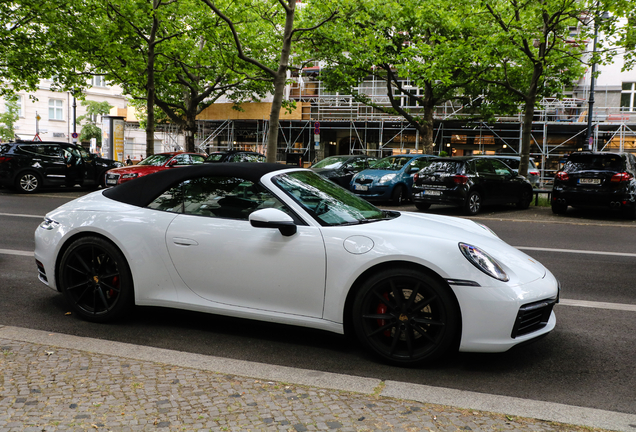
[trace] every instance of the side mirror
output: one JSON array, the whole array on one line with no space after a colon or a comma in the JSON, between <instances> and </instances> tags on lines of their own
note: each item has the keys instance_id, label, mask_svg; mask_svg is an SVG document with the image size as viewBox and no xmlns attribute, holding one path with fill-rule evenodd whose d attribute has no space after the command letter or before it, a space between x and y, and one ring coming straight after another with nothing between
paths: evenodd
<instances>
[{"instance_id":1,"label":"side mirror","mask_svg":"<svg viewBox=\"0 0 636 432\"><path fill-rule=\"evenodd\" d=\"M283 236L292 236L297 232L297 228L293 219L287 214L280 210L272 208L258 210L250 214L248 219L253 227L260 228L273 228L278 229Z\"/></svg>"},{"instance_id":2,"label":"side mirror","mask_svg":"<svg viewBox=\"0 0 636 432\"><path fill-rule=\"evenodd\" d=\"M175 159L173 159L169 161L167 165L168 167L172 167L177 164L178 161Z\"/></svg>"}]
</instances>

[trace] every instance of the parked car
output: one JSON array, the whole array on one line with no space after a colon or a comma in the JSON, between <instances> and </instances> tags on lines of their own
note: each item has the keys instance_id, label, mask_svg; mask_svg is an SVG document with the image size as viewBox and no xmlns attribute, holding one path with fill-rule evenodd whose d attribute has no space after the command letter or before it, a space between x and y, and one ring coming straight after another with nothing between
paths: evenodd
<instances>
[{"instance_id":1,"label":"parked car","mask_svg":"<svg viewBox=\"0 0 636 432\"><path fill-rule=\"evenodd\" d=\"M184 152L165 152L155 154L147 157L136 165L128 166L109 170L106 175L106 186L115 186L143 176L167 169L205 163L204 162L206 158L205 154Z\"/></svg>"},{"instance_id":2,"label":"parked car","mask_svg":"<svg viewBox=\"0 0 636 432\"><path fill-rule=\"evenodd\" d=\"M35 193L44 187L80 185L84 187L95 187L104 186L104 179L106 171L112 168L123 166L120 162L99 157L86 151L83 147L73 144L57 142L26 142L19 141L0 144L0 183L4 186L14 188L23 193Z\"/></svg>"},{"instance_id":3,"label":"parked car","mask_svg":"<svg viewBox=\"0 0 636 432\"><path fill-rule=\"evenodd\" d=\"M473 215L478 214L484 204L500 204L515 203L520 209L527 209L532 201L533 189L529 181L524 177L517 174L510 168L502 162L496 159L479 156L468 156L464 157L439 158L417 173L413 187L413 202L419 210L426 210L433 204L443 204L461 206L466 214Z\"/></svg>"},{"instance_id":4,"label":"parked car","mask_svg":"<svg viewBox=\"0 0 636 432\"><path fill-rule=\"evenodd\" d=\"M213 152L207 157L205 162L217 163L226 162L255 162L262 163L266 161L266 157L262 154L255 152L250 151L234 150L228 150L226 151L221 151Z\"/></svg>"},{"instance_id":5,"label":"parked car","mask_svg":"<svg viewBox=\"0 0 636 432\"><path fill-rule=\"evenodd\" d=\"M315 172L343 187L348 188L352 178L355 174L373 165L378 159L367 155L342 155L338 156L331 156L324 159L310 167Z\"/></svg>"},{"instance_id":6,"label":"parked car","mask_svg":"<svg viewBox=\"0 0 636 432\"><path fill-rule=\"evenodd\" d=\"M375 162L373 166L354 175L350 184L350 190L360 197L370 201L389 201L395 205L399 205L404 201L410 199L414 174L430 163L436 157L431 155L411 154L388 156Z\"/></svg>"},{"instance_id":7,"label":"parked car","mask_svg":"<svg viewBox=\"0 0 636 432\"><path fill-rule=\"evenodd\" d=\"M636 157L631 153L608 152L577 152L570 155L567 159L562 169L556 173L554 181L551 202L552 211L557 214L566 213L568 206L579 207L598 207L622 211L628 217L632 219L636 218Z\"/></svg>"},{"instance_id":8,"label":"parked car","mask_svg":"<svg viewBox=\"0 0 636 432\"><path fill-rule=\"evenodd\" d=\"M493 158L497 159L503 162L511 168L517 175L520 163L520 156L506 155L480 155L480 157ZM532 157L530 157L529 160L528 172L526 177L531 184L535 187L540 183L541 179L540 171L538 168L536 163Z\"/></svg>"},{"instance_id":9,"label":"parked car","mask_svg":"<svg viewBox=\"0 0 636 432\"><path fill-rule=\"evenodd\" d=\"M48 213L35 234L35 257L40 281L63 294L74 314L89 321L106 322L122 316L133 305L163 306L309 327L340 333L351 330L372 353L393 364L412 365L431 360L453 350L476 352L501 352L544 335L555 327L553 308L559 297L559 282L543 265L503 241L487 228L468 219L381 210L307 169L275 164L203 164L160 172L74 200Z\"/></svg>"}]
</instances>

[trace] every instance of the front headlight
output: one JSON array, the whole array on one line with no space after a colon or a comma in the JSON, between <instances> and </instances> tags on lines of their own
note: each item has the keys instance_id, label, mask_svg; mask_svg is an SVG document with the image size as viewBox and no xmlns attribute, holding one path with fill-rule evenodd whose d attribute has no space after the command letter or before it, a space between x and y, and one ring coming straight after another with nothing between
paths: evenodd
<instances>
[{"instance_id":1,"label":"front headlight","mask_svg":"<svg viewBox=\"0 0 636 432\"><path fill-rule=\"evenodd\" d=\"M485 252L474 246L463 243L459 243L459 247L463 255L477 268L488 275L500 281L506 282L510 279L499 263L493 258Z\"/></svg>"},{"instance_id":2,"label":"front headlight","mask_svg":"<svg viewBox=\"0 0 636 432\"><path fill-rule=\"evenodd\" d=\"M388 182L392 180L396 177L396 174L394 173L390 174L387 174L381 177L378 183L378 184L382 184Z\"/></svg>"},{"instance_id":3,"label":"front headlight","mask_svg":"<svg viewBox=\"0 0 636 432\"><path fill-rule=\"evenodd\" d=\"M127 173L129 174L125 174L121 175L121 179L129 179L138 177L138 173Z\"/></svg>"},{"instance_id":4,"label":"front headlight","mask_svg":"<svg viewBox=\"0 0 636 432\"><path fill-rule=\"evenodd\" d=\"M41 228L47 230L52 230L58 227L59 223L56 221L49 218L45 218L43 222L38 226Z\"/></svg>"}]
</instances>

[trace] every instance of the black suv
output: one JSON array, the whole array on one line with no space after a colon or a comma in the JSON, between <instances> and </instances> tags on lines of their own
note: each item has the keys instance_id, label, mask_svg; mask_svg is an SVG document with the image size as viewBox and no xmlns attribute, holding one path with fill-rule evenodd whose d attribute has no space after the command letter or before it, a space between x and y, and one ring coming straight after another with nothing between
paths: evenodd
<instances>
[{"instance_id":1,"label":"black suv","mask_svg":"<svg viewBox=\"0 0 636 432\"><path fill-rule=\"evenodd\" d=\"M462 207L467 215L475 215L480 211L483 204L500 204L515 203L520 209L527 209L532 201L533 191L532 186L526 178L517 174L510 168L498 159L475 156L434 159L431 164L418 172L414 178L412 201L419 210L426 210L433 204L454 205Z\"/></svg>"},{"instance_id":2,"label":"black suv","mask_svg":"<svg viewBox=\"0 0 636 432\"><path fill-rule=\"evenodd\" d=\"M566 212L568 206L579 207L601 207L623 211L628 218L636 219L636 158L633 154L616 152L577 152L571 154L567 159L562 169L556 173L554 181L551 204L554 214L562 214Z\"/></svg>"},{"instance_id":3,"label":"black suv","mask_svg":"<svg viewBox=\"0 0 636 432\"><path fill-rule=\"evenodd\" d=\"M87 152L83 147L73 144L57 142L12 142L0 144L0 185L15 188L22 193L33 193L39 191L42 187L63 185L68 186L80 185L87 187L95 187L104 186L105 174L109 169L124 166L120 162L101 158Z\"/></svg>"}]
</instances>

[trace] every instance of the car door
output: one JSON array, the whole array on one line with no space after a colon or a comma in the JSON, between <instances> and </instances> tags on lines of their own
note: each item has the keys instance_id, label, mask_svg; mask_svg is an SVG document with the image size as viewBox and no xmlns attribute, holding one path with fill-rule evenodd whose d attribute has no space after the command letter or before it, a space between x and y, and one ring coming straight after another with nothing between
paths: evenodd
<instances>
[{"instance_id":1,"label":"car door","mask_svg":"<svg viewBox=\"0 0 636 432\"><path fill-rule=\"evenodd\" d=\"M66 178L67 166L63 156L62 148L56 144L41 144L39 145L33 145L25 146L21 149L33 155L31 166L37 169L37 171L43 175L47 184L60 184L64 183Z\"/></svg>"},{"instance_id":2,"label":"car door","mask_svg":"<svg viewBox=\"0 0 636 432\"><path fill-rule=\"evenodd\" d=\"M515 180L516 176L517 176L511 168L499 160L493 159L491 162L496 175L501 177L501 182L500 193L501 191L500 199L505 202L515 202L521 197L521 187L525 183Z\"/></svg>"},{"instance_id":3,"label":"car door","mask_svg":"<svg viewBox=\"0 0 636 432\"><path fill-rule=\"evenodd\" d=\"M167 205L181 213L172 221L166 233L166 244L175 268L186 285L198 295L208 300L227 305L273 312L294 314L318 318L322 317L326 271L325 247L319 227L299 225L296 235L285 237L277 229L252 227L248 219L249 214L258 209L272 207L291 213L276 197L260 185L242 179L225 177L205 177L187 181L163 194L155 201L159 203L165 198Z\"/></svg>"},{"instance_id":4,"label":"car door","mask_svg":"<svg viewBox=\"0 0 636 432\"><path fill-rule=\"evenodd\" d=\"M483 192L483 199L490 202L497 202L501 200L503 196L503 186L504 176L496 173L492 162L499 162L489 159L483 158L479 158L474 161L476 170L478 175L478 180L480 187Z\"/></svg>"}]
</instances>

